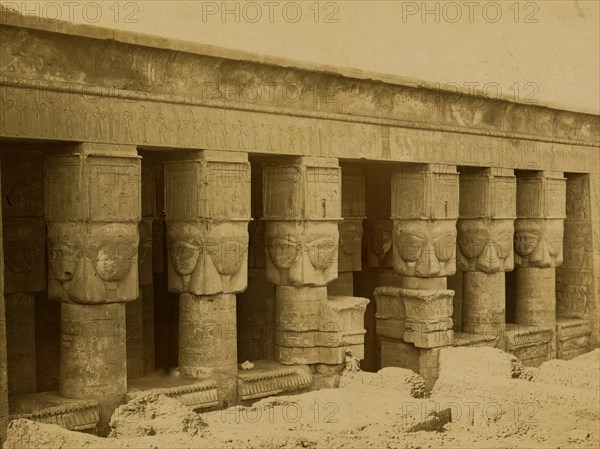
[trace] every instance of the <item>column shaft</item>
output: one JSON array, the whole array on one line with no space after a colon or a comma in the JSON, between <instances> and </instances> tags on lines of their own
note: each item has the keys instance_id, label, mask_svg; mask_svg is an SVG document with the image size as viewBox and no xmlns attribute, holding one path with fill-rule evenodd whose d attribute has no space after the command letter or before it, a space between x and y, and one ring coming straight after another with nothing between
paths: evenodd
<instances>
[{"instance_id":1,"label":"column shaft","mask_svg":"<svg viewBox=\"0 0 600 449\"><path fill-rule=\"evenodd\" d=\"M465 271L463 275L462 302L462 331L472 334L481 335L490 335L503 336L505 329L505 277L504 272L489 273L477 271Z\"/></svg>"},{"instance_id":2,"label":"column shaft","mask_svg":"<svg viewBox=\"0 0 600 449\"><path fill-rule=\"evenodd\" d=\"M61 364L60 368L61 380L60 391L61 395L70 398L113 397L125 394L127 389L126 375L125 304L121 303L94 305L68 304L63 303L61 307Z\"/></svg>"}]
</instances>

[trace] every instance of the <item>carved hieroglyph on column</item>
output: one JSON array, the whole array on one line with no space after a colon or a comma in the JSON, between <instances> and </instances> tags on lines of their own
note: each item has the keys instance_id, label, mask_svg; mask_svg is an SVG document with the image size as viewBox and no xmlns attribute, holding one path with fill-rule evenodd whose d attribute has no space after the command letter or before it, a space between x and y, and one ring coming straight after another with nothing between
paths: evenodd
<instances>
[{"instance_id":1,"label":"carved hieroglyph on column","mask_svg":"<svg viewBox=\"0 0 600 449\"><path fill-rule=\"evenodd\" d=\"M340 169L337 159L298 157L286 163L268 163L263 166L263 218L266 222L266 272L268 280L276 285L275 324L275 360L284 364L344 364L346 350L351 350L353 357L364 358L364 337L363 318L368 299L327 295L327 285L336 279L338 274L337 262L339 239L338 225L341 220L341 188Z\"/></svg>"},{"instance_id":2,"label":"carved hieroglyph on column","mask_svg":"<svg viewBox=\"0 0 600 449\"><path fill-rule=\"evenodd\" d=\"M460 173L460 193L459 210L460 218L457 223L458 241L457 266L463 272L462 323L462 331L471 334L496 335L502 344L505 327L505 272L514 269L513 245L514 223L516 216L516 181L513 170L497 168L470 168Z\"/></svg>"},{"instance_id":3,"label":"carved hieroglyph on column","mask_svg":"<svg viewBox=\"0 0 600 449\"><path fill-rule=\"evenodd\" d=\"M126 371L125 302L138 299L138 224L141 218L140 197L140 160L134 147L83 143L46 156L46 165L44 210L48 226L48 296L61 301L61 319L60 392L64 397L77 398L102 397L118 401L126 391L127 385Z\"/></svg>"},{"instance_id":4,"label":"carved hieroglyph on column","mask_svg":"<svg viewBox=\"0 0 600 449\"><path fill-rule=\"evenodd\" d=\"M392 175L392 216L394 224L393 235L394 250L393 257L395 271L403 276L402 287L380 287L375 290L377 302L378 334L384 338L401 339L421 348L430 348L449 344L453 338L452 323L452 300L454 291L446 289L446 277L456 272L456 220L458 216L458 174L454 166L423 164L405 167Z\"/></svg>"},{"instance_id":5,"label":"carved hieroglyph on column","mask_svg":"<svg viewBox=\"0 0 600 449\"><path fill-rule=\"evenodd\" d=\"M248 225L250 219L250 166L246 153L201 151L185 154L185 160L165 161L165 206L167 225L168 265L168 291L180 293L179 348L179 368L182 375L196 378L217 377L219 385L219 401L230 404L236 401L237 352L236 321L236 294L245 290L247 285Z\"/></svg>"},{"instance_id":6,"label":"carved hieroglyph on column","mask_svg":"<svg viewBox=\"0 0 600 449\"><path fill-rule=\"evenodd\" d=\"M338 279L329 285L329 293L334 294L353 296L353 272L362 270L362 248L363 222L365 218L365 178L361 169L352 167L342 167L342 215L343 221L339 223L338 270Z\"/></svg>"},{"instance_id":7,"label":"carved hieroglyph on column","mask_svg":"<svg viewBox=\"0 0 600 449\"><path fill-rule=\"evenodd\" d=\"M561 172L531 172L517 179L517 216L514 240L516 280L515 317L516 324L533 326L549 329L553 335L550 358L555 358L556 298L556 290L555 269L563 263L563 227L566 216L566 180Z\"/></svg>"},{"instance_id":8,"label":"carved hieroglyph on column","mask_svg":"<svg viewBox=\"0 0 600 449\"><path fill-rule=\"evenodd\" d=\"M6 304L9 383L9 391L11 398L37 391L35 327L35 302L34 293L46 290L45 256L46 234L46 227L43 217L43 154L37 152L3 153L2 178L2 188L4 240L4 261L5 265L4 278L4 289Z\"/></svg>"}]
</instances>

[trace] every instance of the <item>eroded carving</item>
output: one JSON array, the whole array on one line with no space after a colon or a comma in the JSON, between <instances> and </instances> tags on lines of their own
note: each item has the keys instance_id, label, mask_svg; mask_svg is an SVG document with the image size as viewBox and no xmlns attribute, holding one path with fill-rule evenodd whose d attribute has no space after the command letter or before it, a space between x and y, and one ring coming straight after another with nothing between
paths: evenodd
<instances>
[{"instance_id":1,"label":"eroded carving","mask_svg":"<svg viewBox=\"0 0 600 449\"><path fill-rule=\"evenodd\" d=\"M343 219L345 220L339 224L339 234L338 271L341 272L361 271L361 252L363 228L362 227L362 220Z\"/></svg>"},{"instance_id":2,"label":"eroded carving","mask_svg":"<svg viewBox=\"0 0 600 449\"><path fill-rule=\"evenodd\" d=\"M338 244L339 236L338 225L337 221L317 222L291 221L285 222L281 221L273 222L269 221L266 225L266 232L265 239L268 256L266 260L266 272L268 280L277 285L287 285L300 286L304 285L323 286L328 284L337 278L338 269L337 264Z\"/></svg>"},{"instance_id":3,"label":"eroded carving","mask_svg":"<svg viewBox=\"0 0 600 449\"><path fill-rule=\"evenodd\" d=\"M557 267L561 265L563 260L563 219L516 219L515 224L514 249L515 249L515 267L533 267L544 268Z\"/></svg>"},{"instance_id":4,"label":"eroded carving","mask_svg":"<svg viewBox=\"0 0 600 449\"><path fill-rule=\"evenodd\" d=\"M167 222L168 230L168 281L169 291L199 295L211 295L219 293L235 293L245 290L247 283L247 269L248 241L247 221L225 222L196 221L192 222L177 222Z\"/></svg>"},{"instance_id":5,"label":"eroded carving","mask_svg":"<svg viewBox=\"0 0 600 449\"><path fill-rule=\"evenodd\" d=\"M394 220L394 229L393 236L394 248L393 257L395 270L400 274L405 276L428 277L442 277L454 274L456 270L456 220Z\"/></svg>"},{"instance_id":6,"label":"eroded carving","mask_svg":"<svg viewBox=\"0 0 600 449\"><path fill-rule=\"evenodd\" d=\"M68 223L48 223L48 255L49 267L48 292L49 298L62 300L64 302L86 304L132 301L138 298L138 247L139 239L137 225L121 223L107 224L68 222Z\"/></svg>"},{"instance_id":7,"label":"eroded carving","mask_svg":"<svg viewBox=\"0 0 600 449\"><path fill-rule=\"evenodd\" d=\"M513 241L514 225L513 220L479 219L481 220L459 220L457 224L458 238L457 237L458 247L457 261L458 269L462 271L479 271L490 273L511 271L514 267L513 250Z\"/></svg>"},{"instance_id":8,"label":"eroded carving","mask_svg":"<svg viewBox=\"0 0 600 449\"><path fill-rule=\"evenodd\" d=\"M36 221L4 220L4 260L6 269L4 273L5 293L24 292L37 292L46 290L45 261L46 230L44 221Z\"/></svg>"},{"instance_id":9,"label":"eroded carving","mask_svg":"<svg viewBox=\"0 0 600 449\"><path fill-rule=\"evenodd\" d=\"M393 266L392 256L393 236L393 221L389 219L368 219L366 222L367 263L369 267L381 267L388 268Z\"/></svg>"}]
</instances>

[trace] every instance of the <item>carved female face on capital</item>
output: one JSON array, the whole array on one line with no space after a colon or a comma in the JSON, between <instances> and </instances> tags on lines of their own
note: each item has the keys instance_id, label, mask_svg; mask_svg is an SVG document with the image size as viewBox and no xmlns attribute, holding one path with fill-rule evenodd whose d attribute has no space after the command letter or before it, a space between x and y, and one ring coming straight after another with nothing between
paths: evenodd
<instances>
[{"instance_id":1,"label":"carved female face on capital","mask_svg":"<svg viewBox=\"0 0 600 449\"><path fill-rule=\"evenodd\" d=\"M339 234L337 222L322 222L268 221L266 227L266 247L268 255L266 263L266 271L268 280L277 285L286 285L299 286L303 285L324 286L336 279L338 270L337 262Z\"/></svg>"},{"instance_id":2,"label":"carved female face on capital","mask_svg":"<svg viewBox=\"0 0 600 449\"><path fill-rule=\"evenodd\" d=\"M48 287L49 297L65 301L85 304L127 301L136 299L138 295L137 259L138 233L136 224L110 224L62 223L48 225L49 261L49 274Z\"/></svg>"},{"instance_id":3,"label":"carved female face on capital","mask_svg":"<svg viewBox=\"0 0 600 449\"><path fill-rule=\"evenodd\" d=\"M36 292L46 290L45 261L46 227L44 221L18 221L4 220L4 260L7 268L4 274L5 282L5 292L9 293L16 292Z\"/></svg>"},{"instance_id":4,"label":"carved female face on capital","mask_svg":"<svg viewBox=\"0 0 600 449\"><path fill-rule=\"evenodd\" d=\"M463 271L480 271L488 273L494 273L502 271L510 271L514 268L513 249L513 242L514 224L513 220L480 219L476 220L459 220L457 224L458 236L458 268Z\"/></svg>"},{"instance_id":5,"label":"carved female face on capital","mask_svg":"<svg viewBox=\"0 0 600 449\"><path fill-rule=\"evenodd\" d=\"M514 238L515 258L515 266L520 267L535 267L542 268L557 267L561 265L563 260L563 220L559 219L517 219L515 222L515 234Z\"/></svg>"},{"instance_id":6,"label":"carved female face on capital","mask_svg":"<svg viewBox=\"0 0 600 449\"><path fill-rule=\"evenodd\" d=\"M395 220L393 237L394 243L394 268L400 275L420 277L442 277L454 274L456 270L456 261L455 257L456 247L456 220Z\"/></svg>"},{"instance_id":7,"label":"carved female face on capital","mask_svg":"<svg viewBox=\"0 0 600 449\"><path fill-rule=\"evenodd\" d=\"M367 261L369 267L392 267L391 249L393 242L393 223L391 219L369 219L366 221L367 231L366 235L367 243Z\"/></svg>"},{"instance_id":8,"label":"carved female face on capital","mask_svg":"<svg viewBox=\"0 0 600 449\"><path fill-rule=\"evenodd\" d=\"M339 224L339 232L340 236L339 240L338 263L338 271L340 272L361 271L361 257L362 235L363 231L362 226L362 220L345 220Z\"/></svg>"},{"instance_id":9,"label":"carved female face on capital","mask_svg":"<svg viewBox=\"0 0 600 449\"><path fill-rule=\"evenodd\" d=\"M216 224L207 222L173 222L168 224L169 272L169 290L182 293L191 293L195 295L209 295L221 293L234 293L243 291L247 284L248 222L225 222Z\"/></svg>"}]
</instances>

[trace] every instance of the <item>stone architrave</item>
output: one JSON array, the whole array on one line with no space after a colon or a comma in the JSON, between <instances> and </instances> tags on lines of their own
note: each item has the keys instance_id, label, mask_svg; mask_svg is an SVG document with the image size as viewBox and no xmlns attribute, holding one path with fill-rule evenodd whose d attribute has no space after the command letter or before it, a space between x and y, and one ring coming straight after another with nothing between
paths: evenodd
<instances>
[{"instance_id":1,"label":"stone architrave","mask_svg":"<svg viewBox=\"0 0 600 449\"><path fill-rule=\"evenodd\" d=\"M135 147L83 143L46 156L46 165L44 211L48 226L48 298L61 300L60 395L69 398L96 398L102 402L114 405L122 400L127 389L125 327L125 303L138 299L138 224L141 218L140 195L140 160Z\"/></svg>"},{"instance_id":2,"label":"stone architrave","mask_svg":"<svg viewBox=\"0 0 600 449\"><path fill-rule=\"evenodd\" d=\"M341 191L340 169L337 159L299 157L284 163L268 163L263 165L263 218L266 223L265 243L266 247L266 274L269 281L276 285L275 322L275 360L283 364L317 364L338 365L344 363L347 349L355 357L364 359L364 313L368 300L349 296L328 296L327 286L338 277L339 224L341 220Z\"/></svg>"},{"instance_id":3,"label":"stone architrave","mask_svg":"<svg viewBox=\"0 0 600 449\"><path fill-rule=\"evenodd\" d=\"M46 236L46 226L43 216L43 154L36 152L21 153L5 152L2 177L4 240L4 290L6 301L8 369L10 399L37 391L36 361L35 302L34 294L46 290L45 256Z\"/></svg>"},{"instance_id":4,"label":"stone architrave","mask_svg":"<svg viewBox=\"0 0 600 449\"><path fill-rule=\"evenodd\" d=\"M516 216L516 180L513 170L497 168L471 168L461 172L459 179L460 183L459 218L457 225L457 268L463 272L462 293L462 331L470 334L485 335L494 335L503 343L505 327L505 272L514 269L513 245L514 223Z\"/></svg>"},{"instance_id":5,"label":"stone architrave","mask_svg":"<svg viewBox=\"0 0 600 449\"><path fill-rule=\"evenodd\" d=\"M450 344L453 337L452 322L452 300L454 292L446 288L446 277L456 273L456 221L458 217L458 174L455 166L421 164L404 167L393 174L391 187L393 230L393 261L395 271L402 276L401 288L384 291L376 290L379 321L383 314L397 323L403 325L403 329L398 329L395 335L419 348L431 348ZM386 312L390 307L389 301L400 303L394 313ZM386 336L390 332L388 323L378 323L379 330L386 328Z\"/></svg>"},{"instance_id":6,"label":"stone architrave","mask_svg":"<svg viewBox=\"0 0 600 449\"><path fill-rule=\"evenodd\" d=\"M551 346L549 358L555 358L556 352L556 268L563 263L563 244L564 222L566 215L566 180L562 173L543 171L527 173L517 179L517 216L514 240L516 281L515 290L515 321L517 325L533 326L550 330L552 334Z\"/></svg>"},{"instance_id":7,"label":"stone architrave","mask_svg":"<svg viewBox=\"0 0 600 449\"><path fill-rule=\"evenodd\" d=\"M250 165L246 154L207 150L185 154L185 160L165 161L165 205L167 229L168 263L168 291L180 293L179 346L179 369L182 375L198 379L217 378L220 404L225 406L236 402L237 380L236 294L244 291L247 286L247 275L250 210Z\"/></svg>"}]
</instances>

